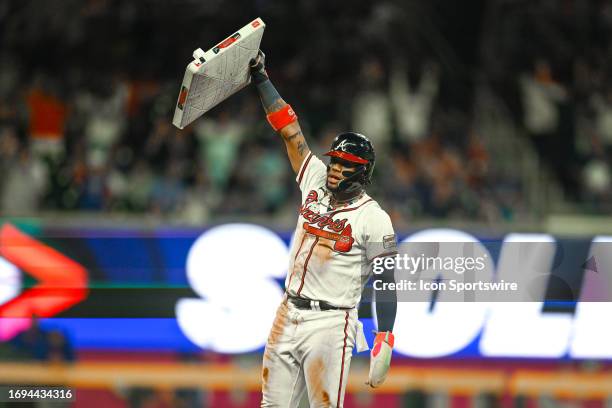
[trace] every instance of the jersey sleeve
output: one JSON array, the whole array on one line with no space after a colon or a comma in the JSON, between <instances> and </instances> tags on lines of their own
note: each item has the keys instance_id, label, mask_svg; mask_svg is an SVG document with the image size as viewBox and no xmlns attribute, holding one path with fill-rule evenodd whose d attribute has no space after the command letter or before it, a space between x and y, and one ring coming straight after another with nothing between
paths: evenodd
<instances>
[{"instance_id":1,"label":"jersey sleeve","mask_svg":"<svg viewBox=\"0 0 612 408\"><path fill-rule=\"evenodd\" d=\"M370 262L375 258L389 255L393 255L397 253L397 241L390 217L386 212L376 205L365 215L367 217L364 224L363 237L362 237L368 262Z\"/></svg>"},{"instance_id":2,"label":"jersey sleeve","mask_svg":"<svg viewBox=\"0 0 612 408\"><path fill-rule=\"evenodd\" d=\"M320 159L310 152L309 152L302 164L297 174L296 180L301 191L306 193L311 190L314 190L325 185L325 183L327 172L327 167Z\"/></svg>"}]
</instances>

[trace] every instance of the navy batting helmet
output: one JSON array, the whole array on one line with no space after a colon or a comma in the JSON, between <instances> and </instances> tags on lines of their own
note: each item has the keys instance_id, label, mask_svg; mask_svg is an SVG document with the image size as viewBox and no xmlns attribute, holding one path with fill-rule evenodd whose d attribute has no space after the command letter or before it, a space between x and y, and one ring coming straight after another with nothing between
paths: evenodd
<instances>
[{"instance_id":1,"label":"navy batting helmet","mask_svg":"<svg viewBox=\"0 0 612 408\"><path fill-rule=\"evenodd\" d=\"M332 143L331 148L325 155L352 163L357 166L357 170L348 177L340 182L336 191L352 191L370 184L375 162L375 155L374 150L370 141L367 137L361 134L353 132L346 132L338 135Z\"/></svg>"}]
</instances>

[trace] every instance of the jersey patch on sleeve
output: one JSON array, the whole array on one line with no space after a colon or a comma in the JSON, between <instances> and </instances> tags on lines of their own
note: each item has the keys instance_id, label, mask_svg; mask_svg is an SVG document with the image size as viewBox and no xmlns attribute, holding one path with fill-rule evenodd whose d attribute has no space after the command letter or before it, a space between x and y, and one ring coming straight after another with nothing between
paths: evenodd
<instances>
[{"instance_id":1,"label":"jersey patch on sleeve","mask_svg":"<svg viewBox=\"0 0 612 408\"><path fill-rule=\"evenodd\" d=\"M393 234L389 235L383 236L383 247L386 249L396 247L396 238L395 234Z\"/></svg>"}]
</instances>

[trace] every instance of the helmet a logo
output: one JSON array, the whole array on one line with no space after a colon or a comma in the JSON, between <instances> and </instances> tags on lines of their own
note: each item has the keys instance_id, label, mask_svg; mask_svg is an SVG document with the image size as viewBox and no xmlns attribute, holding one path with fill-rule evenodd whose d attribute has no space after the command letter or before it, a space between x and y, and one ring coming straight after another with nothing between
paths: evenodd
<instances>
[{"instance_id":1,"label":"helmet a logo","mask_svg":"<svg viewBox=\"0 0 612 408\"><path fill-rule=\"evenodd\" d=\"M340 142L336 148L336 150L346 151L347 148L350 143L349 141L345 139Z\"/></svg>"}]
</instances>

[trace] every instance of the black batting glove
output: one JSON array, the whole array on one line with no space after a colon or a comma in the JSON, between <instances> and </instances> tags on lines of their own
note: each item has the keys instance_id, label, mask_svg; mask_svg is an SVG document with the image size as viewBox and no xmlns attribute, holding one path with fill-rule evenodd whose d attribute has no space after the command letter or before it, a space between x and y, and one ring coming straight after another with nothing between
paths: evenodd
<instances>
[{"instance_id":1,"label":"black batting glove","mask_svg":"<svg viewBox=\"0 0 612 408\"><path fill-rule=\"evenodd\" d=\"M256 58L250 60L249 65L252 80L255 85L259 85L269 79L269 78L265 70L265 55L260 49Z\"/></svg>"}]
</instances>

